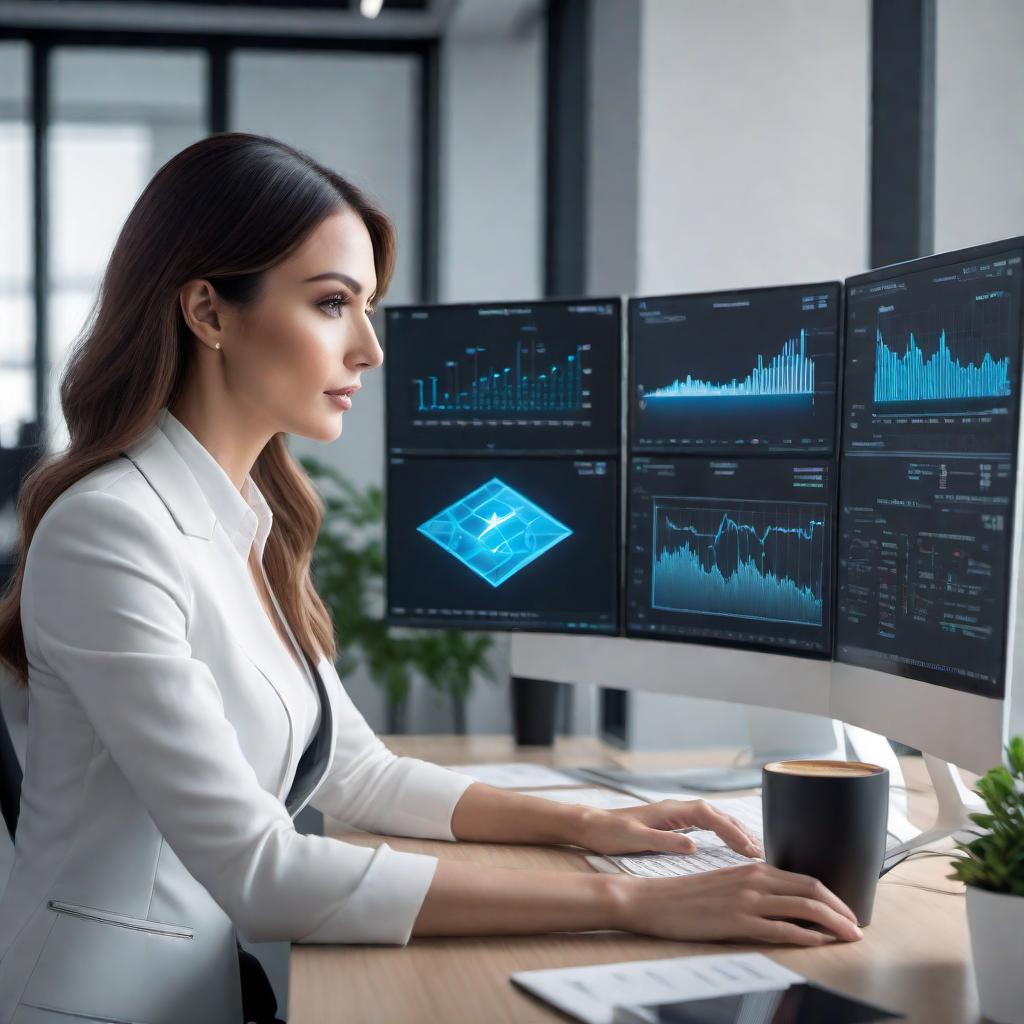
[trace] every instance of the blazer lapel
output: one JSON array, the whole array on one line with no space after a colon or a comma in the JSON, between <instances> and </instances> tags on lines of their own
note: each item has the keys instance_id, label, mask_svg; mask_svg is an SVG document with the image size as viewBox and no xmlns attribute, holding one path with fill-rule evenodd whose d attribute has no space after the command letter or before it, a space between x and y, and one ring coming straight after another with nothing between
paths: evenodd
<instances>
[{"instance_id":1,"label":"blazer lapel","mask_svg":"<svg viewBox=\"0 0 1024 1024\"><path fill-rule=\"evenodd\" d=\"M292 714L278 682L286 672L295 670L291 655L284 649L260 601L248 567L229 543L212 543L208 559L209 578L223 593L224 606L229 610L225 616L234 640L272 688L281 702L289 723L287 777L291 776L299 757ZM136 465L159 496L183 533L210 541L213 537L216 517L196 479L171 442L157 425L123 453Z\"/></svg>"}]
</instances>

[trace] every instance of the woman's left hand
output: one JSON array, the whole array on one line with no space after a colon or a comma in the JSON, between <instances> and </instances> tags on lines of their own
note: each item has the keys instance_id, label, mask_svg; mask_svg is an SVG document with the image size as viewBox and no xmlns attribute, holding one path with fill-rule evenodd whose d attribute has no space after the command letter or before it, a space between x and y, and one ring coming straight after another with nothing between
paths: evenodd
<instances>
[{"instance_id":1,"label":"woman's left hand","mask_svg":"<svg viewBox=\"0 0 1024 1024\"><path fill-rule=\"evenodd\" d=\"M665 800L659 802L612 810L589 808L584 810L580 832L571 841L597 853L618 855L631 853L658 852L681 854L693 853L697 844L689 837L673 830L687 828L695 828L714 832L733 850L745 856L758 858L765 856L761 844L738 820L720 811L704 800L683 801Z\"/></svg>"}]
</instances>

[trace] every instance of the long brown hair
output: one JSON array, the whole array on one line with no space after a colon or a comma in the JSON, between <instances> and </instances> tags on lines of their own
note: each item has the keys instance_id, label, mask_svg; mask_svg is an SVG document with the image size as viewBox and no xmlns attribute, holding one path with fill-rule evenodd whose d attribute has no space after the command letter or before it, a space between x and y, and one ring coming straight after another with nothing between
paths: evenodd
<instances>
[{"instance_id":1,"label":"long brown hair","mask_svg":"<svg viewBox=\"0 0 1024 1024\"><path fill-rule=\"evenodd\" d=\"M94 307L73 349L60 384L60 401L71 440L65 450L41 459L22 481L18 502L18 564L0 600L0 662L10 667L20 685L28 685L28 665L20 614L21 591L28 549L40 518L63 491L101 465L117 458L154 424L161 409L172 404L187 377L196 347L181 310L178 293L190 279L205 278L227 300L245 305L258 295L263 273L287 257L328 216L346 207L360 214L372 241L379 299L388 288L395 262L395 233L391 221L362 191L306 154L274 139L247 133L219 133L188 146L160 168L132 208L113 248ZM267 575L303 650L317 662L321 654L337 657L332 617L315 590L310 573L313 549L323 518L323 501L279 432L265 445L250 473L272 508L274 525L263 552Z\"/></svg>"}]
</instances>

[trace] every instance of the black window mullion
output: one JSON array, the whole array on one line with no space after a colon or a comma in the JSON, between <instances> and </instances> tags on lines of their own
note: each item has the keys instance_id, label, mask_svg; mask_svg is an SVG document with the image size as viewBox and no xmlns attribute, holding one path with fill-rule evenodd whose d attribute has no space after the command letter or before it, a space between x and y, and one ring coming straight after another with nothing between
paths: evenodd
<instances>
[{"instance_id":1,"label":"black window mullion","mask_svg":"<svg viewBox=\"0 0 1024 1024\"><path fill-rule=\"evenodd\" d=\"M51 104L49 84L52 48L45 42L34 42L31 48L31 75L30 104L32 124L32 247L33 269L35 399L37 429L40 442L45 438L48 419L47 401L49 312L47 299L49 288L49 247L48 242L49 204L48 173L49 159L47 142L49 133Z\"/></svg>"},{"instance_id":2,"label":"black window mullion","mask_svg":"<svg viewBox=\"0 0 1024 1024\"><path fill-rule=\"evenodd\" d=\"M207 129L210 134L228 131L230 114L229 104L228 64L230 51L226 45L212 44L207 51L208 64L207 75Z\"/></svg>"}]
</instances>

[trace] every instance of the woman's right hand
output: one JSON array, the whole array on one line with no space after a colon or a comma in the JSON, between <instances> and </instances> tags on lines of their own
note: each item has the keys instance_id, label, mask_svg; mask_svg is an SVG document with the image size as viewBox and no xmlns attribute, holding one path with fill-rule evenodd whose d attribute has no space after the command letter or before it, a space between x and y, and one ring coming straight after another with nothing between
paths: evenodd
<instances>
[{"instance_id":1,"label":"woman's right hand","mask_svg":"<svg viewBox=\"0 0 1024 1024\"><path fill-rule=\"evenodd\" d=\"M811 877L781 870L760 861L752 864L672 878L615 877L616 928L673 940L732 940L817 946L832 942L831 936L794 922L813 922L841 940L854 942L863 936L852 911L819 881Z\"/></svg>"}]
</instances>

